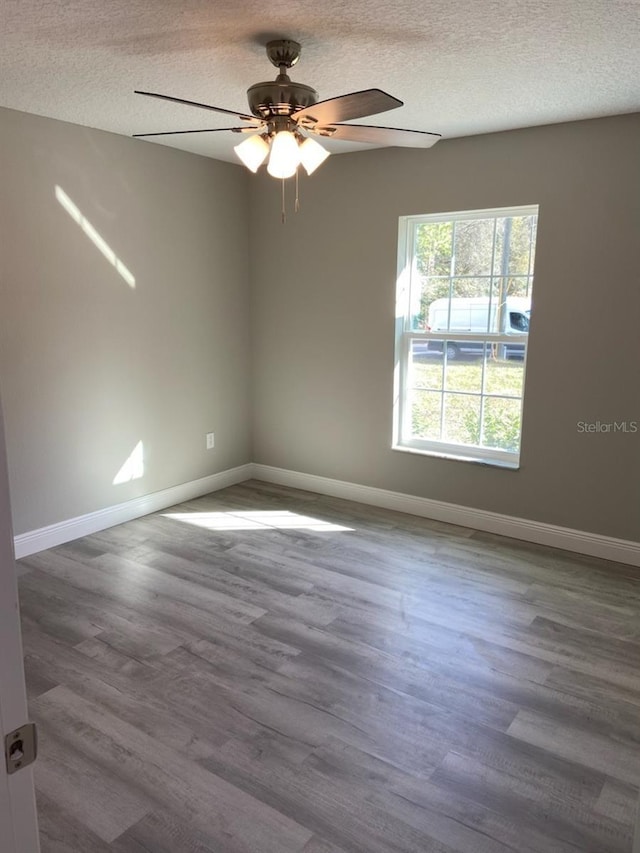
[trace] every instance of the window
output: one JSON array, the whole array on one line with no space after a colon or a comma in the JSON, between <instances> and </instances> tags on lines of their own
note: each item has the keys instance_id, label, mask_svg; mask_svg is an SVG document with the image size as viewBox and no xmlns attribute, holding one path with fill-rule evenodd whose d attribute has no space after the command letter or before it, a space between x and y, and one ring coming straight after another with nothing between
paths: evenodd
<instances>
[{"instance_id":1,"label":"window","mask_svg":"<svg viewBox=\"0 0 640 853\"><path fill-rule=\"evenodd\" d=\"M511 467L518 467L527 347L530 318L538 207L528 207L404 217L400 219L397 295L394 448L467 459Z\"/></svg>"}]
</instances>

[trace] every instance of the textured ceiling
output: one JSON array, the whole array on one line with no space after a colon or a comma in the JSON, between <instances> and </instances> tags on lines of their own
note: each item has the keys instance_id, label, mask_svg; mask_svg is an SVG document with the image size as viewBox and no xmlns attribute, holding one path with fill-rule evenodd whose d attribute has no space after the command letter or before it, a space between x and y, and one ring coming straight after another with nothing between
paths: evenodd
<instances>
[{"instance_id":1,"label":"textured ceiling","mask_svg":"<svg viewBox=\"0 0 640 853\"><path fill-rule=\"evenodd\" d=\"M208 0L0 0L0 105L123 134L229 125L224 116L133 95L135 87L242 111L247 109L245 91L252 83L276 77L263 49L269 38L288 37L302 42L302 57L290 76L317 89L322 99L365 88L379 87L406 102L400 109L363 122L437 132L452 137L640 110L640 1L600 0L366 0L237 0L234 4ZM225 160L234 160L232 146L239 141L235 134L196 134L165 139L161 143ZM333 151L351 151L363 146L332 142Z\"/></svg>"}]
</instances>

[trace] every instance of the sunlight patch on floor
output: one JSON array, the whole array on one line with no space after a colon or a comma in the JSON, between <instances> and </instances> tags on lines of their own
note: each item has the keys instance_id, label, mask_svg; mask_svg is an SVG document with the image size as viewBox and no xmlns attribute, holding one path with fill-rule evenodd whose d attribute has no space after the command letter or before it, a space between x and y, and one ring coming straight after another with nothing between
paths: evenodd
<instances>
[{"instance_id":1,"label":"sunlight patch on floor","mask_svg":"<svg viewBox=\"0 0 640 853\"><path fill-rule=\"evenodd\" d=\"M189 512L163 513L165 517L210 530L245 530L278 529L297 529L315 532L349 532L354 529L323 520L287 511L245 511L235 510L227 512Z\"/></svg>"}]
</instances>

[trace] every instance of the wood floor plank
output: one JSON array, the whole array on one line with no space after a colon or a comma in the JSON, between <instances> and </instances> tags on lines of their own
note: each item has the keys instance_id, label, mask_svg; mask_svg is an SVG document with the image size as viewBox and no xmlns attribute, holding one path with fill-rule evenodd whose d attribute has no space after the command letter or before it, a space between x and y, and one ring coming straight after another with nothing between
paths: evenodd
<instances>
[{"instance_id":1,"label":"wood floor plank","mask_svg":"<svg viewBox=\"0 0 640 853\"><path fill-rule=\"evenodd\" d=\"M419 805L397 794L403 789L415 792L424 790L425 784L422 779L419 784L407 773L359 749L331 738L327 743L312 752L304 765L330 779L337 777L352 787L364 786L369 792L366 798L384 814L389 815L403 824L408 825L422 833L426 839L450 845L460 853L509 853L516 849L492 833L469 820L463 820L441 808L429 808L424 799Z\"/></svg>"},{"instance_id":2,"label":"wood floor plank","mask_svg":"<svg viewBox=\"0 0 640 853\"><path fill-rule=\"evenodd\" d=\"M201 588L232 596L234 600L242 601L259 609L261 615L267 612L281 615L285 618L296 616L309 624L326 625L335 619L339 611L335 602L322 600L312 595L315 586L307 581L304 589L296 587L293 595L274 588L267 582L263 582L255 577L244 579L239 572L219 571L212 571L211 566L199 561L188 560L174 555L157 555L147 561L147 564L168 574L186 581L197 583Z\"/></svg>"},{"instance_id":3,"label":"wood floor plank","mask_svg":"<svg viewBox=\"0 0 640 853\"><path fill-rule=\"evenodd\" d=\"M41 725L41 765L37 766L43 853L629 853L640 774L640 570L282 486L249 481L29 557L20 562L23 639L31 716Z\"/></svg>"},{"instance_id":4,"label":"wood floor plank","mask_svg":"<svg viewBox=\"0 0 640 853\"><path fill-rule=\"evenodd\" d=\"M248 604L235 597L209 589L198 583L193 583L168 575L149 566L126 558L120 555L105 554L92 560L92 565L104 571L114 585L123 586L127 591L133 589L155 603L161 598L190 607L203 610L222 613L228 618L247 624L265 613L265 609Z\"/></svg>"},{"instance_id":5,"label":"wood floor plank","mask_svg":"<svg viewBox=\"0 0 640 853\"><path fill-rule=\"evenodd\" d=\"M479 722L484 722L498 729L506 729L517 712L517 706L507 701L480 691L468 692L463 683L447 677L444 673L433 672L425 667L417 666L406 658L400 658L363 644L346 643L327 631L309 629L299 623L290 622L286 623L271 617L266 617L256 622L256 628L272 636L294 643L306 653L306 661L328 661L333 665L357 674L360 678L373 684L422 701L432 706L450 708L454 707L463 714L470 713ZM286 674L300 672L305 665L300 660L295 659L283 665L281 672Z\"/></svg>"},{"instance_id":6,"label":"wood floor plank","mask_svg":"<svg viewBox=\"0 0 640 853\"><path fill-rule=\"evenodd\" d=\"M211 838L190 826L181 818L165 809L153 812L142 819L134 826L128 830L112 845L114 853L175 853L225 853L236 850L232 842L227 846L221 847L219 839Z\"/></svg>"},{"instance_id":7,"label":"wood floor plank","mask_svg":"<svg viewBox=\"0 0 640 853\"><path fill-rule=\"evenodd\" d=\"M329 777L306 764L291 767L281 761L271 761L250 742L230 742L214 756L203 761L204 766L248 793L291 817L295 816L314 832L350 853L459 853L453 845L443 844L393 817L383 813L363 795L360 787L342 779L336 774Z\"/></svg>"},{"instance_id":8,"label":"wood floor plank","mask_svg":"<svg viewBox=\"0 0 640 853\"><path fill-rule=\"evenodd\" d=\"M190 654L185 651L179 657L172 654L165 664L170 676L161 683L166 695L183 695L185 703L191 703L200 708L203 715L208 713L226 715L227 721L219 721L230 737L237 737L234 730L241 726L245 737L252 738L264 731L271 731L304 748L317 746L332 734L349 739L368 738L368 733L352 723L341 718L331 711L329 706L334 700L334 692L327 694L323 687L282 679L277 684L270 678L259 684L255 680L249 681L241 674L236 676L226 668L216 667L200 656Z\"/></svg>"},{"instance_id":9,"label":"wood floor plank","mask_svg":"<svg viewBox=\"0 0 640 853\"><path fill-rule=\"evenodd\" d=\"M339 848L335 845L315 835L308 843L303 850L303 853L345 853L344 848Z\"/></svg>"},{"instance_id":10,"label":"wood floor plank","mask_svg":"<svg viewBox=\"0 0 640 853\"><path fill-rule=\"evenodd\" d=\"M195 759L210 754L214 746L225 741L230 736L219 726L211 725L211 714L208 720L190 713L186 708L183 695L175 698L175 705L156 681L128 675L120 669L116 671L93 658L87 658L76 649L67 649L41 635L35 648L32 637L28 637L27 676L35 672L38 680L42 671L49 673L57 684L50 684L49 689L61 683L73 690L78 695L105 708L124 721L140 728L149 735Z\"/></svg>"},{"instance_id":11,"label":"wood floor plank","mask_svg":"<svg viewBox=\"0 0 640 853\"><path fill-rule=\"evenodd\" d=\"M378 648L390 655L399 655L427 672L422 686L427 688L430 681L437 676L440 689L424 695L431 702L462 710L463 702L453 700L440 690L451 685L460 685L458 696L463 690L471 702L475 700L478 709L489 696L494 702L500 698L510 707L532 710L596 733L605 734L615 725L617 738L634 744L640 742L640 715L637 705L629 703L627 695L614 693L609 683L599 685L604 694L599 698L595 697L593 682L575 673L557 672L551 664L498 645L462 635L457 632L425 625L425 630L408 636L358 621L355 615L350 623L340 619L331 624L332 634ZM475 720L480 721L482 716L477 712ZM574 681L579 689L570 689Z\"/></svg>"},{"instance_id":12,"label":"wood floor plank","mask_svg":"<svg viewBox=\"0 0 640 853\"><path fill-rule=\"evenodd\" d=\"M113 846L105 842L88 828L84 822L75 815L65 811L60 805L49 798L41 790L37 792L37 805L41 853L98 853L113 853ZM80 808L81 819L85 817ZM133 851L124 851L120 853L133 853Z\"/></svg>"},{"instance_id":13,"label":"wood floor plank","mask_svg":"<svg viewBox=\"0 0 640 853\"><path fill-rule=\"evenodd\" d=\"M472 785L464 792L454 785L441 787L430 781L424 781L418 786L411 782L394 786L389 791L389 798L396 801L393 808L416 809L423 810L422 820L428 821L433 813L446 816L480 834L501 842L515 853L576 853L576 846L553 835L545 821L523 823L518 813L505 808L501 811L490 801L486 803L478 802ZM409 811L404 819L409 820L414 819Z\"/></svg>"},{"instance_id":14,"label":"wood floor plank","mask_svg":"<svg viewBox=\"0 0 640 853\"><path fill-rule=\"evenodd\" d=\"M595 770L606 773L614 766L616 778L631 785L640 786L640 743L633 744L628 741L620 743L605 735L592 733L542 715L532 711L520 710L508 730L510 736L538 746L552 753L580 763Z\"/></svg>"},{"instance_id":15,"label":"wood floor plank","mask_svg":"<svg viewBox=\"0 0 640 853\"><path fill-rule=\"evenodd\" d=\"M298 853L313 834L293 819L280 813L226 782L140 730L60 686L55 688L32 703L32 711L36 719L46 719L47 725L63 744L73 742L87 757L121 777L126 784L135 788L150 799L164 803L199 829L210 834L223 849L240 853L248 848L266 853Z\"/></svg>"},{"instance_id":16,"label":"wood floor plank","mask_svg":"<svg viewBox=\"0 0 640 853\"><path fill-rule=\"evenodd\" d=\"M172 631L159 622L156 614L146 615L135 609L128 602L109 599L107 603L101 593L82 588L33 567L29 581L21 584L21 612L29 616L46 630L48 624L40 620L32 606L32 602L42 609L52 600L56 602L80 622L94 625L100 633L109 633L121 638L120 644L138 642L138 646L130 645L129 649L135 657L139 652L143 657L160 652L168 645L174 647L191 634ZM90 562L85 565L80 564L79 570L91 573L94 566ZM24 598L22 592L27 583L32 598ZM63 548L57 548L56 554L62 552ZM92 631L89 636L99 635Z\"/></svg>"},{"instance_id":17,"label":"wood floor plank","mask_svg":"<svg viewBox=\"0 0 640 853\"><path fill-rule=\"evenodd\" d=\"M66 642L70 645L74 645L88 638L94 637L102 631L101 624L82 612L75 612L70 609L68 600L63 596L45 595L39 587L41 579L41 573L32 570L21 582L20 593L20 602L21 612L28 615L35 622L49 633Z\"/></svg>"},{"instance_id":18,"label":"wood floor plank","mask_svg":"<svg viewBox=\"0 0 640 853\"><path fill-rule=\"evenodd\" d=\"M46 744L35 767L36 790L46 792L48 799L68 813L82 816L82 823L92 832L105 842L111 842L148 813L154 805L135 786L124 784L122 779L94 764L70 743L62 743L49 728L47 719L39 716L39 738Z\"/></svg>"},{"instance_id":19,"label":"wood floor plank","mask_svg":"<svg viewBox=\"0 0 640 853\"><path fill-rule=\"evenodd\" d=\"M639 792L638 787L617 781L607 779L595 807L596 811L621 823L628 825L633 823L638 805L639 799Z\"/></svg>"},{"instance_id":20,"label":"wood floor plank","mask_svg":"<svg viewBox=\"0 0 640 853\"><path fill-rule=\"evenodd\" d=\"M563 787L544 788L544 778L550 778L550 774L542 772L538 777L524 774L515 761L510 768L496 769L481 761L464 755L451 752L431 778L434 784L461 794L496 811L508 814L517 821L525 837L530 825L543 827L552 838L573 846L578 850L593 853L628 853L631 836L629 827L595 813L595 802L582 796L577 785L573 790Z\"/></svg>"},{"instance_id":21,"label":"wood floor plank","mask_svg":"<svg viewBox=\"0 0 640 853\"><path fill-rule=\"evenodd\" d=\"M117 554L107 553L93 559L86 565L67 558L53 551L48 558L40 554L28 558L28 564L67 583L71 586L103 596L105 605L111 600L140 610L145 616L159 618L172 628L183 623L210 621L212 612L232 621L248 624L266 611L224 595L205 590L195 585L172 580L165 574Z\"/></svg>"}]
</instances>

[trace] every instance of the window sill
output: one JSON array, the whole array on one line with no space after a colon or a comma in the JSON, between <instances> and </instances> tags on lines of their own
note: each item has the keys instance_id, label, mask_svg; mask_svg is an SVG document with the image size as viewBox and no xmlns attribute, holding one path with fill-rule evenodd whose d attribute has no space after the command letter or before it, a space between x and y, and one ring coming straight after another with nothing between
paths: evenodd
<instances>
[{"instance_id":1,"label":"window sill","mask_svg":"<svg viewBox=\"0 0 640 853\"><path fill-rule=\"evenodd\" d=\"M508 470L520 470L520 465L519 461L512 461L469 456L456 454L449 451L438 451L430 449L421 449L409 446L395 444L390 448L394 451L451 460L461 462L468 462L479 465L491 467L495 467Z\"/></svg>"}]
</instances>

